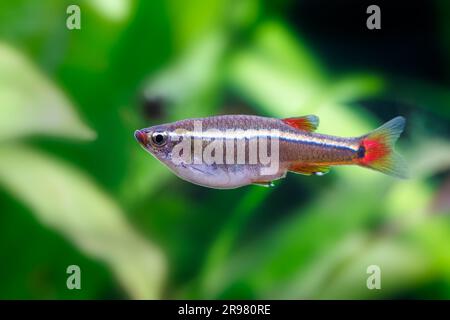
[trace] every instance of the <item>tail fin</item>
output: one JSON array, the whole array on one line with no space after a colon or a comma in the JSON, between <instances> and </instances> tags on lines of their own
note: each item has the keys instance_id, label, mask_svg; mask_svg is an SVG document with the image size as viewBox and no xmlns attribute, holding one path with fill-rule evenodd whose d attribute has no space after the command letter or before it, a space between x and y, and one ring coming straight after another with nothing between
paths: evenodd
<instances>
[{"instance_id":1,"label":"tail fin","mask_svg":"<svg viewBox=\"0 0 450 320\"><path fill-rule=\"evenodd\" d=\"M402 178L408 178L408 171L407 166L403 158L394 151L394 144L399 137L403 130L405 125L405 118L399 116L389 121L380 127L366 135L361 137L361 142L359 154L360 156L357 161L359 165L370 168L395 177Z\"/></svg>"}]
</instances>

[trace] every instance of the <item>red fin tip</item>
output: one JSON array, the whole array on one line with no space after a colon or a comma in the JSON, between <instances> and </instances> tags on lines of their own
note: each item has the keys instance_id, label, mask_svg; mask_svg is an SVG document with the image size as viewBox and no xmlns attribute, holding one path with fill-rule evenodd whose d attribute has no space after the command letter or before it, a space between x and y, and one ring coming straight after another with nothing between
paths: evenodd
<instances>
[{"instance_id":1,"label":"red fin tip","mask_svg":"<svg viewBox=\"0 0 450 320\"><path fill-rule=\"evenodd\" d=\"M306 115L308 116L298 117L288 118L282 119L283 122L288 125L296 129L305 131L312 132L316 130L319 124L319 119L317 116L313 115Z\"/></svg>"}]
</instances>

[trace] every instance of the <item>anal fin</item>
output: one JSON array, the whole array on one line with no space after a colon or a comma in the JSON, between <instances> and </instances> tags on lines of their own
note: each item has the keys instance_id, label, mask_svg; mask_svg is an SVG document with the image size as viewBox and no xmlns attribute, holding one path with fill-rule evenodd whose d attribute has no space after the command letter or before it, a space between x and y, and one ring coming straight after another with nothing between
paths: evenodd
<instances>
[{"instance_id":1,"label":"anal fin","mask_svg":"<svg viewBox=\"0 0 450 320\"><path fill-rule=\"evenodd\" d=\"M273 181L255 181L251 183L254 185L256 185L266 187L274 187L275 185Z\"/></svg>"},{"instance_id":2,"label":"anal fin","mask_svg":"<svg viewBox=\"0 0 450 320\"><path fill-rule=\"evenodd\" d=\"M305 175L316 175L320 176L325 174L329 172L331 167L327 166L316 165L300 164L292 164L288 169L289 171Z\"/></svg>"}]
</instances>

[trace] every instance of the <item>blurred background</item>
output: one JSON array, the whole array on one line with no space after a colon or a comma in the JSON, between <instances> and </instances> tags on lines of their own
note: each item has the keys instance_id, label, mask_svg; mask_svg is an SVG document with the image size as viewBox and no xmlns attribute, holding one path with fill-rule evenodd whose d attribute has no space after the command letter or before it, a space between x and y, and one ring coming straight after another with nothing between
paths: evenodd
<instances>
[{"instance_id":1,"label":"blurred background","mask_svg":"<svg viewBox=\"0 0 450 320\"><path fill-rule=\"evenodd\" d=\"M0 299L189 299L202 298L297 299L450 298L450 1L376 1L381 9L381 30L366 29L368 1L285 0L281 1L121 0L55 1L0 1ZM399 114L407 117L407 126L397 148L409 162L412 179L399 180L358 167L335 168L323 178L290 174L273 188L250 186L234 190L211 190L182 181L140 148L132 135L135 129L186 118L220 114L255 114L279 118L315 114L322 119L318 132L343 136L360 136ZM77 3L81 10L81 30L67 30L68 5ZM81 290L67 290L67 266L78 265L81 270ZM367 290L368 266L377 265L381 270L381 290Z\"/></svg>"}]
</instances>

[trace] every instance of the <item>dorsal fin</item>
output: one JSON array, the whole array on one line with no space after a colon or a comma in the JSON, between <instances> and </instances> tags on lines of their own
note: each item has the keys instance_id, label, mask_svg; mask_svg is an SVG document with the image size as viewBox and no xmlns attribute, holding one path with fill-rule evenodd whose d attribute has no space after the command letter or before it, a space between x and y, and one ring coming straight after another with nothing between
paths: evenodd
<instances>
[{"instance_id":1,"label":"dorsal fin","mask_svg":"<svg viewBox=\"0 0 450 320\"><path fill-rule=\"evenodd\" d=\"M296 129L305 131L312 132L316 130L319 124L319 119L317 116L313 115L307 115L307 116L288 118L282 119L283 122L288 125Z\"/></svg>"}]
</instances>

